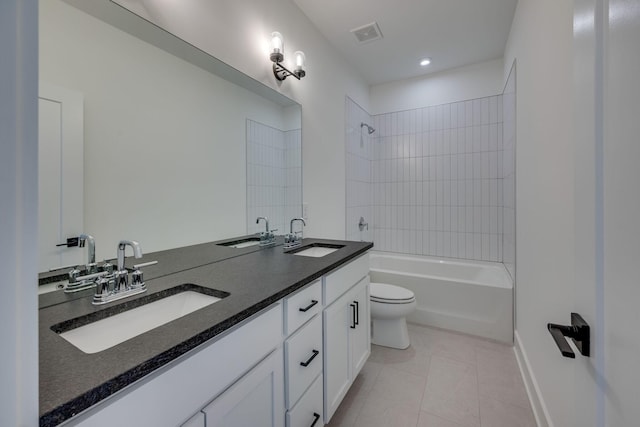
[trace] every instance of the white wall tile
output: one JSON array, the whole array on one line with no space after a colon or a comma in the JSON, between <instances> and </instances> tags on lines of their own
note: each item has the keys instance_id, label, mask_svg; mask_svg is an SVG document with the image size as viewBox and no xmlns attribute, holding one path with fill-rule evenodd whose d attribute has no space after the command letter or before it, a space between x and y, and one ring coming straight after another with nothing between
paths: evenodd
<instances>
[{"instance_id":1,"label":"white wall tile","mask_svg":"<svg viewBox=\"0 0 640 427\"><path fill-rule=\"evenodd\" d=\"M374 123L378 131L364 149L357 138L347 137L347 164L356 163L357 169L348 173L347 178L356 181L357 187L347 186L347 191L357 191L353 203L374 205L372 222L377 249L411 253L502 261L506 246L503 242L505 231L505 188L510 193L509 202L515 204L512 181L505 184L504 178L513 168L513 151L505 153L502 121L504 104L500 95L484 98L381 115L371 118L356 105L347 110L347 122L352 116L358 118L346 127L359 125L359 120Z\"/></svg>"}]
</instances>

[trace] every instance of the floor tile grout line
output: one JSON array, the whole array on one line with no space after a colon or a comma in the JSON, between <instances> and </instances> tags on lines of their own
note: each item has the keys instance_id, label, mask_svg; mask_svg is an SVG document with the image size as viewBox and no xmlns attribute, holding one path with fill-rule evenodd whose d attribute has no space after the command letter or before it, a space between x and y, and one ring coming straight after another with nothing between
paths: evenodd
<instances>
[{"instance_id":1,"label":"floor tile grout line","mask_svg":"<svg viewBox=\"0 0 640 427\"><path fill-rule=\"evenodd\" d=\"M429 376L430 376L432 359L431 354L429 357L429 365L428 367L426 380L423 389L418 412L418 417L416 420L416 427L417 427L418 423L420 419L420 415L422 411L423 404L426 392L426 390L428 386Z\"/></svg>"},{"instance_id":2,"label":"floor tile grout line","mask_svg":"<svg viewBox=\"0 0 640 427\"><path fill-rule=\"evenodd\" d=\"M382 370L382 367L379 371L378 369L375 376L372 381L371 386L366 390L362 399L362 403L358 410L353 422L351 426L356 426L364 408L366 402L373 389L376 382ZM384 363L380 363L383 367L387 364L383 362ZM369 358L372 357L370 353ZM360 373L363 371L361 369Z\"/></svg>"},{"instance_id":3,"label":"floor tile grout line","mask_svg":"<svg viewBox=\"0 0 640 427\"><path fill-rule=\"evenodd\" d=\"M478 346L474 345L474 350L476 362L476 385L478 401L478 415L479 427L482 427L482 412L480 402L480 387L479 368L479 364L477 347Z\"/></svg>"}]
</instances>

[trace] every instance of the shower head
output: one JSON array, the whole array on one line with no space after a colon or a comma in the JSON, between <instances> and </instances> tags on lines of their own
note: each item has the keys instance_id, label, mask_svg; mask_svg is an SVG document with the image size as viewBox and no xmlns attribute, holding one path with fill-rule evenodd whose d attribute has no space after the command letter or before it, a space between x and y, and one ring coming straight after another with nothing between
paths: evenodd
<instances>
[{"instance_id":1,"label":"shower head","mask_svg":"<svg viewBox=\"0 0 640 427\"><path fill-rule=\"evenodd\" d=\"M369 125L363 122L361 124L361 128L364 127L366 127L369 135L375 132L375 129Z\"/></svg>"}]
</instances>

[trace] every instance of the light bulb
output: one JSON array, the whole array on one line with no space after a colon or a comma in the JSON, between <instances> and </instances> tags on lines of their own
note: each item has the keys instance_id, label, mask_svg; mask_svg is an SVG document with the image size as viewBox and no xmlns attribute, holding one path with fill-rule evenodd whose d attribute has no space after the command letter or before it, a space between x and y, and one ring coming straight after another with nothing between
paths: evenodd
<instances>
[{"instance_id":1,"label":"light bulb","mask_svg":"<svg viewBox=\"0 0 640 427\"><path fill-rule=\"evenodd\" d=\"M301 70L304 68L306 59L305 54L301 51L296 51L294 54L295 56L296 70Z\"/></svg>"},{"instance_id":2,"label":"light bulb","mask_svg":"<svg viewBox=\"0 0 640 427\"><path fill-rule=\"evenodd\" d=\"M301 51L297 51L294 53L295 59L295 69L294 71L296 75L300 78L305 76L306 74L305 70L304 70L306 58L304 53Z\"/></svg>"},{"instance_id":3,"label":"light bulb","mask_svg":"<svg viewBox=\"0 0 640 427\"><path fill-rule=\"evenodd\" d=\"M281 62L284 58L283 51L284 53L284 43L282 35L278 32L273 32L271 35L271 52L270 57L271 61L276 62Z\"/></svg>"},{"instance_id":4,"label":"light bulb","mask_svg":"<svg viewBox=\"0 0 640 427\"><path fill-rule=\"evenodd\" d=\"M430 58L426 58L420 61L420 63L421 66L426 66L430 64L431 63L431 59Z\"/></svg>"}]
</instances>

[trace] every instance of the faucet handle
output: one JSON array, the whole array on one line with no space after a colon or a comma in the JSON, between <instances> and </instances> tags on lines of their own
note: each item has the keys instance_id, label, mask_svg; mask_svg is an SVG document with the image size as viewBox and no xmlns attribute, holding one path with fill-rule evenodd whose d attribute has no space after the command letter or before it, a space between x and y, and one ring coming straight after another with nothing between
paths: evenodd
<instances>
[{"instance_id":1,"label":"faucet handle","mask_svg":"<svg viewBox=\"0 0 640 427\"><path fill-rule=\"evenodd\" d=\"M152 261L138 264L133 265L133 267L135 270L139 270L141 268L153 265L158 264L158 263L157 259L156 261Z\"/></svg>"},{"instance_id":2,"label":"faucet handle","mask_svg":"<svg viewBox=\"0 0 640 427\"><path fill-rule=\"evenodd\" d=\"M137 269L132 273L131 277L132 276L131 288L139 288L143 286L144 284L143 276L143 272L141 270Z\"/></svg>"},{"instance_id":3,"label":"faucet handle","mask_svg":"<svg viewBox=\"0 0 640 427\"><path fill-rule=\"evenodd\" d=\"M140 268L157 264L159 261L152 261L134 265L133 268L135 269L131 275L131 288L143 288L145 284L143 277L143 271L140 270Z\"/></svg>"},{"instance_id":4,"label":"faucet handle","mask_svg":"<svg viewBox=\"0 0 640 427\"><path fill-rule=\"evenodd\" d=\"M121 292L126 291L128 287L128 272L125 268L125 270L120 270L115 272L114 275L115 283L113 293Z\"/></svg>"},{"instance_id":5,"label":"faucet handle","mask_svg":"<svg viewBox=\"0 0 640 427\"><path fill-rule=\"evenodd\" d=\"M112 264L107 260L105 260L101 267L104 272L105 270L108 274L112 274L114 269L113 264Z\"/></svg>"},{"instance_id":6,"label":"faucet handle","mask_svg":"<svg viewBox=\"0 0 640 427\"><path fill-rule=\"evenodd\" d=\"M97 263L93 262L85 265L86 271L87 269L87 274L93 274L98 272L98 270Z\"/></svg>"},{"instance_id":7,"label":"faucet handle","mask_svg":"<svg viewBox=\"0 0 640 427\"><path fill-rule=\"evenodd\" d=\"M76 283L78 278L80 275L81 271L75 266L69 271L68 275L68 279L69 283Z\"/></svg>"},{"instance_id":8,"label":"faucet handle","mask_svg":"<svg viewBox=\"0 0 640 427\"><path fill-rule=\"evenodd\" d=\"M113 279L106 276L101 276L96 282L95 298L96 297L105 296L109 294L110 290L109 288L111 283L113 282Z\"/></svg>"}]
</instances>

